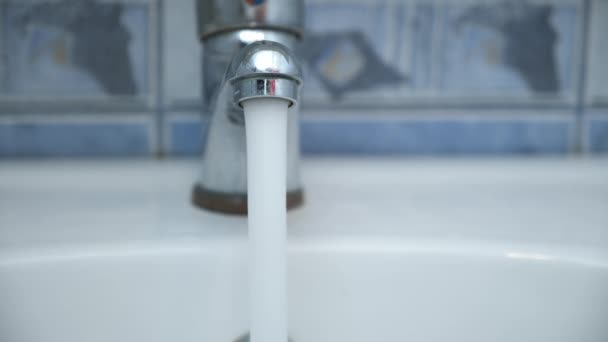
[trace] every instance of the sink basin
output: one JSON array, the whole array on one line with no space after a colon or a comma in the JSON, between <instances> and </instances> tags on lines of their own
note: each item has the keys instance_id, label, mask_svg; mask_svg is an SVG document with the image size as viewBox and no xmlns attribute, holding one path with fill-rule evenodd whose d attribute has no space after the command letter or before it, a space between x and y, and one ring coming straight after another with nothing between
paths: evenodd
<instances>
[{"instance_id":1,"label":"sink basin","mask_svg":"<svg viewBox=\"0 0 608 342\"><path fill-rule=\"evenodd\" d=\"M289 214L289 330L294 341L338 341L595 342L608 342L608 160L423 160L419 161L327 159L303 162L307 204ZM192 209L187 198L197 167L196 162L107 162L15 162L0 164L0 342L161 341L231 341L247 331L248 315L246 220Z\"/></svg>"}]
</instances>

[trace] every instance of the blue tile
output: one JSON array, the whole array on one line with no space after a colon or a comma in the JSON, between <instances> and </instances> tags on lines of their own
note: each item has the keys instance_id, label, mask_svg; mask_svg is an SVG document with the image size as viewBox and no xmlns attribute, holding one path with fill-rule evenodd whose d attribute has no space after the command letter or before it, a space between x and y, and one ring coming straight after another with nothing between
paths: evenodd
<instances>
[{"instance_id":1,"label":"blue tile","mask_svg":"<svg viewBox=\"0 0 608 342\"><path fill-rule=\"evenodd\" d=\"M608 114L604 117L596 117L589 120L587 129L588 133L588 143L589 151L593 153L608 153Z\"/></svg>"},{"instance_id":2,"label":"blue tile","mask_svg":"<svg viewBox=\"0 0 608 342\"><path fill-rule=\"evenodd\" d=\"M499 120L493 119L449 119L444 120L428 119L381 120L369 119L336 120L303 118L300 127L301 148L304 155L342 154L353 155L472 155L517 154L529 155L542 154L568 154L570 125L568 121L546 120L512 119ZM201 155L206 137L207 122L202 123L196 118L175 121L170 124L171 136L171 146L169 150L172 155Z\"/></svg>"},{"instance_id":3,"label":"blue tile","mask_svg":"<svg viewBox=\"0 0 608 342\"><path fill-rule=\"evenodd\" d=\"M202 121L196 117L191 119L170 122L170 154L178 156L197 155L201 155L203 150L203 146L206 140L206 136L208 123L206 120Z\"/></svg>"},{"instance_id":4,"label":"blue tile","mask_svg":"<svg viewBox=\"0 0 608 342\"><path fill-rule=\"evenodd\" d=\"M443 120L418 120L339 120L334 121L322 120L316 121L308 120L303 122L301 128L301 140L303 154L348 154L363 155L386 154L439 155L496 154L522 154L526 155L543 154L566 154L569 149L569 135L570 125L567 121L514 119L504 120L480 119L479 120L457 119Z\"/></svg>"},{"instance_id":5,"label":"blue tile","mask_svg":"<svg viewBox=\"0 0 608 342\"><path fill-rule=\"evenodd\" d=\"M135 96L149 93L150 33L150 6L146 4L127 4L123 5L92 2L81 2L68 5L64 2L47 1L28 3L20 1L6 1L4 13L0 13L0 23L4 24L0 31L5 31L4 40L6 47L7 78L6 91L12 94L35 96L57 96L67 98L86 96L102 97L106 95Z\"/></svg>"},{"instance_id":6,"label":"blue tile","mask_svg":"<svg viewBox=\"0 0 608 342\"><path fill-rule=\"evenodd\" d=\"M30 123L0 123L0 157L58 157L81 156L142 156L151 154L150 137L150 126L145 123L63 123L34 122Z\"/></svg>"}]
</instances>

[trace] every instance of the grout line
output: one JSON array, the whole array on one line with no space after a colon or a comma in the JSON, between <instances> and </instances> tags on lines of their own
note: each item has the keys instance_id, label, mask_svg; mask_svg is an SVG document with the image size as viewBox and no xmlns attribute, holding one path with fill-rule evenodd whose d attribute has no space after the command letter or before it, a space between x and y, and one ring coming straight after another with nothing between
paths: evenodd
<instances>
[{"instance_id":1,"label":"grout line","mask_svg":"<svg viewBox=\"0 0 608 342\"><path fill-rule=\"evenodd\" d=\"M367 0L306 0L307 3L316 4L336 3L339 4L368 4L373 1ZM446 3L449 3L463 5L479 4L480 2L489 4L496 3L503 3L505 0L445 0ZM580 0L528 0L529 3L536 4L575 4ZM418 0L422 3L434 3L436 0ZM395 0L396 2L401 3L406 3L412 0Z\"/></svg>"},{"instance_id":2,"label":"grout line","mask_svg":"<svg viewBox=\"0 0 608 342\"><path fill-rule=\"evenodd\" d=\"M445 32L444 32L446 21L444 17L447 12L447 4L443 1L433 1L433 20L431 36L431 50L430 54L431 58L430 77L430 87L434 96L441 93L441 77L443 70L442 52Z\"/></svg>"},{"instance_id":3,"label":"grout line","mask_svg":"<svg viewBox=\"0 0 608 342\"><path fill-rule=\"evenodd\" d=\"M401 48L401 40L403 39L400 33L401 17L401 5L399 0L386 0L384 15L386 19L385 28L386 32L384 52L386 57L384 60L387 64L396 68L397 72L401 72L402 68L400 67L399 52ZM391 94L398 94L401 90L401 85L385 90Z\"/></svg>"},{"instance_id":4,"label":"grout line","mask_svg":"<svg viewBox=\"0 0 608 342\"><path fill-rule=\"evenodd\" d=\"M580 50L578 68L578 88L576 94L576 102L574 114L575 116L575 137L571 152L578 154L585 154L588 152L587 139L586 140L587 131L585 128L585 99L587 90L586 87L586 76L590 44L589 45L591 10L591 0L583 0L581 22L581 31L578 35L580 39Z\"/></svg>"},{"instance_id":5,"label":"grout line","mask_svg":"<svg viewBox=\"0 0 608 342\"><path fill-rule=\"evenodd\" d=\"M119 113L113 113L109 114L105 113L88 113L84 116L82 113L66 114L30 114L0 115L0 124L31 124L35 123L44 124L68 123L81 124L97 124L114 123L118 124L133 123L150 123L150 112L143 112L141 113L125 113L122 115Z\"/></svg>"},{"instance_id":6,"label":"grout line","mask_svg":"<svg viewBox=\"0 0 608 342\"><path fill-rule=\"evenodd\" d=\"M8 70L7 66L8 62L8 54L5 50L6 40L5 28L6 22L4 18L6 11L7 2L0 0L0 94L5 93L8 89Z\"/></svg>"},{"instance_id":7,"label":"grout line","mask_svg":"<svg viewBox=\"0 0 608 342\"><path fill-rule=\"evenodd\" d=\"M465 121L470 119L491 121L496 120L540 120L544 121L561 120L573 120L572 111L568 109L553 109L545 110L523 109L457 109L442 110L438 109L425 109L421 110L411 109L377 109L366 111L359 110L339 109L303 109L301 117L303 121L321 121L325 120L332 121L344 121L365 119L383 121L381 120L409 121L413 121L421 120L425 121L444 120L454 121L461 120ZM199 113L193 112L179 112L170 115L171 120L175 122L198 122L205 119Z\"/></svg>"},{"instance_id":8,"label":"grout line","mask_svg":"<svg viewBox=\"0 0 608 342\"><path fill-rule=\"evenodd\" d=\"M163 0L156 0L156 20L157 26L155 31L156 47L156 82L156 92L154 130L154 138L153 154L158 158L163 158L166 152L165 149L164 129L165 117L165 104L164 65L164 13Z\"/></svg>"},{"instance_id":9,"label":"grout line","mask_svg":"<svg viewBox=\"0 0 608 342\"><path fill-rule=\"evenodd\" d=\"M404 70L404 74L409 78L408 83L404 84L400 90L400 94L406 91L410 91L414 92L418 90L414 84L416 65L417 62L415 53L416 43L416 36L418 32L414 24L416 17L417 1L411 1L406 3L401 4L400 11L400 16L401 20L399 24L399 34L403 36L400 43L400 67Z\"/></svg>"},{"instance_id":10,"label":"grout line","mask_svg":"<svg viewBox=\"0 0 608 342\"><path fill-rule=\"evenodd\" d=\"M342 110L316 110L312 111L302 110L302 121L344 121L344 122L361 120L382 121L388 120L397 121L466 121L470 120L493 121L513 120L522 121L564 121L572 120L572 112L565 110L552 110L541 112L528 110L515 112L504 110L495 110L489 114L485 111L477 111L455 110L445 111L435 110L411 111L406 114L402 111L396 110L371 111L367 112ZM113 115L104 117L75 115L71 116L62 116L52 115L0 116L0 125L25 124L92 124L146 124L150 123L148 115L141 115L117 116ZM177 123L184 122L200 122L208 119L201 118L200 113L181 113L171 115L167 120ZM596 116L601 120L608 115L600 114ZM170 137L165 129L165 136Z\"/></svg>"},{"instance_id":11,"label":"grout line","mask_svg":"<svg viewBox=\"0 0 608 342\"><path fill-rule=\"evenodd\" d=\"M362 121L375 123L390 122L402 123L409 122L425 122L429 123L434 122L438 123L449 122L512 122L535 123L567 123L572 126L572 115L569 113L560 114L514 115L505 114L499 115L476 115L462 114L458 115L450 114L433 113L412 115L388 114L350 115L337 115L339 114L329 115L325 114L319 115L308 115L304 116L301 121L304 122L329 122L334 123L338 122L351 123L361 122Z\"/></svg>"},{"instance_id":12,"label":"grout line","mask_svg":"<svg viewBox=\"0 0 608 342\"><path fill-rule=\"evenodd\" d=\"M395 0L386 0L383 15L386 19L384 28L386 33L384 44L384 54L385 60L392 64L396 64L395 58L396 52L399 46L398 41L400 37L398 30L398 24L399 26L398 17L396 11L399 7Z\"/></svg>"}]
</instances>

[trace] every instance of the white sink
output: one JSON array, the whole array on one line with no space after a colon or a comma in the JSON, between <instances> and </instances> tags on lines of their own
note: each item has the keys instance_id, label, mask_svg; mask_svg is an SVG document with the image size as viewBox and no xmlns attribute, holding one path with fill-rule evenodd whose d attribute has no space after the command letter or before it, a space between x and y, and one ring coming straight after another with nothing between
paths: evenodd
<instances>
[{"instance_id":1,"label":"white sink","mask_svg":"<svg viewBox=\"0 0 608 342\"><path fill-rule=\"evenodd\" d=\"M289 320L292 339L297 342L409 341L518 342L608 342L608 160L514 160L468 161L306 160L303 166L307 195L307 206L289 214ZM82 342L231 341L247 330L246 220L192 209L187 199L197 166L195 162L1 162L0 167L0 342Z\"/></svg>"}]
</instances>

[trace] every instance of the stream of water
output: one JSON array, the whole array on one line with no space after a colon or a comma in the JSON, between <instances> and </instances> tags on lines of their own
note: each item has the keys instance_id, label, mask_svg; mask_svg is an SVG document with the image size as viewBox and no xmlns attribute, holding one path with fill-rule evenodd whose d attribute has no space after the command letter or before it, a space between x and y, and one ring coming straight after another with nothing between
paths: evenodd
<instances>
[{"instance_id":1,"label":"stream of water","mask_svg":"<svg viewBox=\"0 0 608 342\"><path fill-rule=\"evenodd\" d=\"M247 150L248 215L250 290L250 342L287 342L287 336L286 220L286 180L287 120L288 102L281 99L264 98L245 101L243 105L245 114Z\"/></svg>"}]
</instances>

